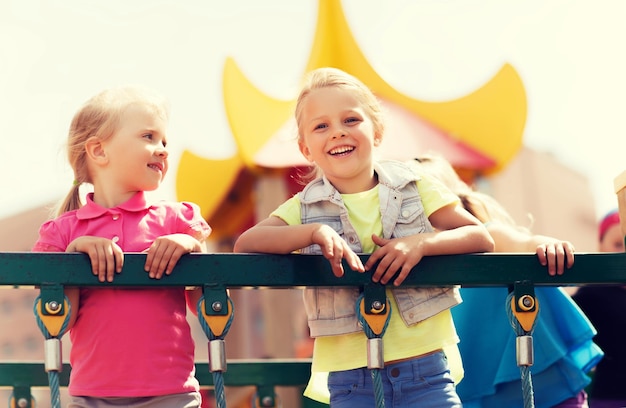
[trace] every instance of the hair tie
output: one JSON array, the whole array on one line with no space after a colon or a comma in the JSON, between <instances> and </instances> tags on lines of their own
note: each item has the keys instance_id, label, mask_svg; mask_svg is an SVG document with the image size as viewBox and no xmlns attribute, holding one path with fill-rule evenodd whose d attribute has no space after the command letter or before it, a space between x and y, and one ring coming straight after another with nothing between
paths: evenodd
<instances>
[{"instance_id":1,"label":"hair tie","mask_svg":"<svg viewBox=\"0 0 626 408\"><path fill-rule=\"evenodd\" d=\"M74 185L72 186L78 186L82 183L78 181L79 180L74 179L72 184Z\"/></svg>"}]
</instances>

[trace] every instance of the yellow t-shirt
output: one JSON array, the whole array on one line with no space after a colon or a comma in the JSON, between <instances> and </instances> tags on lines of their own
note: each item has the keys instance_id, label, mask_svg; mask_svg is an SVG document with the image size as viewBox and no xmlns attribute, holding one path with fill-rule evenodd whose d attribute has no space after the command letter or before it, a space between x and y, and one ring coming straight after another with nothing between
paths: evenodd
<instances>
[{"instance_id":1,"label":"yellow t-shirt","mask_svg":"<svg viewBox=\"0 0 626 408\"><path fill-rule=\"evenodd\" d=\"M445 349L453 376L457 382L462 378L463 372L457 345L459 340L449 310L444 311L415 325L407 327L398 313L393 313L398 308L394 298L388 288L387 293L392 311L388 326L383 337L384 361L390 361L402 359L427 353L441 348ZM312 376L304 395L323 402L328 402L328 392L325 379L328 372L341 371L367 366L367 338L363 332L315 338L312 368ZM378 185L372 189L364 192L349 194L341 194L344 204L348 210L350 221L357 232L362 244L363 253L371 253L377 248L371 238L372 233L382 237L382 223L380 215L379 190ZM422 200L426 216L445 206L459 201L458 197L436 179L423 174L421 181L416 182ZM299 196L293 196L271 214L282 219L289 225L297 225L301 223Z\"/></svg>"}]
</instances>

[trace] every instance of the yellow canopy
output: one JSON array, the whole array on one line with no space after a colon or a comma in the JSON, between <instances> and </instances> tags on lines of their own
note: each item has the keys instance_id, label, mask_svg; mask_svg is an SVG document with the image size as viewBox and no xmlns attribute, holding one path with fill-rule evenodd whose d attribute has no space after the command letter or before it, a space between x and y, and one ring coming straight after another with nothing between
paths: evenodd
<instances>
[{"instance_id":1,"label":"yellow canopy","mask_svg":"<svg viewBox=\"0 0 626 408\"><path fill-rule=\"evenodd\" d=\"M470 94L446 102L433 102L417 100L399 92L382 79L369 64L352 35L339 1L331 0L319 0L319 13L315 37L306 71L325 66L337 67L358 77L394 110L408 112L432 130L429 136L443 133L455 152L474 155L485 172L495 172L507 165L521 147L527 112L525 89L519 76L511 64L504 64L491 80ZM244 168L255 174L269 166L267 152L259 153L276 142L278 136L285 143L294 143L284 138L291 131L295 138L295 126L292 121L295 99L284 101L267 96L248 80L232 58L225 60L223 75L223 98L228 121L238 149L237 155L225 160L213 160L200 157L190 152L185 152L180 162L177 177L178 199L194 201L200 205L206 218L211 222L218 209L223 222L221 205L226 199ZM230 209L241 206L236 212L252 212L253 206L250 199L228 204ZM299 164L300 154L295 148L290 163ZM239 185L237 196L246 196Z\"/></svg>"}]
</instances>

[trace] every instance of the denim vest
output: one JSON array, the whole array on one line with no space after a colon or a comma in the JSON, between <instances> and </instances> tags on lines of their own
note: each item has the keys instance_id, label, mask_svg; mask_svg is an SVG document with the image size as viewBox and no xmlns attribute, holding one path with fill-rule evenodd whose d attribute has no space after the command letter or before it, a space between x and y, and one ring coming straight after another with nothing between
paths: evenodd
<instances>
[{"instance_id":1,"label":"denim vest","mask_svg":"<svg viewBox=\"0 0 626 408\"><path fill-rule=\"evenodd\" d=\"M378 177L379 189L380 213L382 217L383 237L389 239L434 231L425 213L416 183L421 178L403 163L394 161L380 161L373 166ZM336 288L306 288L304 292L304 302L312 337L345 334L362 331L356 315L356 301L360 292L359 288L338 287ZM357 253L362 253L362 247L357 234L349 220L347 210L343 203L340 193L323 177L312 181L298 194L301 205L301 223L322 223L330 226L347 242L351 249ZM407 326L418 323L462 302L457 288L419 288L395 288L391 289L399 309L392 312L399 313ZM312 245L303 249L301 253L314 254L321 254L319 245Z\"/></svg>"}]
</instances>

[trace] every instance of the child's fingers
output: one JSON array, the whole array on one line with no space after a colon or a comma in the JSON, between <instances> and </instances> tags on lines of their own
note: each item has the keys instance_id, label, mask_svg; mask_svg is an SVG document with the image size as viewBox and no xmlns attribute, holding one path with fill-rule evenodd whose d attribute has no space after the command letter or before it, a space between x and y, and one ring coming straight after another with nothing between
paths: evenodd
<instances>
[{"instance_id":1,"label":"child's fingers","mask_svg":"<svg viewBox=\"0 0 626 408\"><path fill-rule=\"evenodd\" d=\"M168 265L169 259L171 255L170 251L168 246L162 246L160 251L161 255L158 262L153 263L151 269L151 274L154 278L159 279L161 278Z\"/></svg>"},{"instance_id":2,"label":"child's fingers","mask_svg":"<svg viewBox=\"0 0 626 408\"><path fill-rule=\"evenodd\" d=\"M544 266L548 266L548 272L550 276L561 275L564 273L566 268L571 268L574 263L574 248L572 244L566 241L547 244L542 244L537 246L536 253L540 264Z\"/></svg>"},{"instance_id":3,"label":"child's fingers","mask_svg":"<svg viewBox=\"0 0 626 408\"><path fill-rule=\"evenodd\" d=\"M575 249L572 243L566 242L565 245L565 253L567 261L567 267L570 268L574 265L574 260L575 256L574 255Z\"/></svg>"},{"instance_id":4,"label":"child's fingers","mask_svg":"<svg viewBox=\"0 0 626 408\"><path fill-rule=\"evenodd\" d=\"M566 252L567 260L567 267L570 268L574 265L574 256L573 252Z\"/></svg>"},{"instance_id":5,"label":"child's fingers","mask_svg":"<svg viewBox=\"0 0 626 408\"><path fill-rule=\"evenodd\" d=\"M106 279L108 282L112 282L114 278L116 271L116 266L114 250L112 246L108 245L103 248L104 256L106 264Z\"/></svg>"},{"instance_id":6,"label":"child's fingers","mask_svg":"<svg viewBox=\"0 0 626 408\"><path fill-rule=\"evenodd\" d=\"M544 266L548 265L547 253L547 249L546 245L541 245L537 246L536 250L536 254L541 265Z\"/></svg>"},{"instance_id":7,"label":"child's fingers","mask_svg":"<svg viewBox=\"0 0 626 408\"><path fill-rule=\"evenodd\" d=\"M98 262L97 249L95 248L86 252L89 257L92 269L92 274L96 276L99 276Z\"/></svg>"},{"instance_id":8,"label":"child's fingers","mask_svg":"<svg viewBox=\"0 0 626 408\"><path fill-rule=\"evenodd\" d=\"M360 258L357 254L352 251L349 251L348 255L347 253L346 259L348 263L352 270L359 272L364 272L365 268Z\"/></svg>"},{"instance_id":9,"label":"child's fingers","mask_svg":"<svg viewBox=\"0 0 626 408\"><path fill-rule=\"evenodd\" d=\"M107 260L106 251L103 247L97 245L96 249L98 261L98 274L100 282L104 282L108 280L107 267Z\"/></svg>"},{"instance_id":10,"label":"child's fingers","mask_svg":"<svg viewBox=\"0 0 626 408\"><path fill-rule=\"evenodd\" d=\"M104 253L99 246L96 245L87 252L89 256L91 261L93 274L97 276L100 282L104 282L106 279L106 266Z\"/></svg>"},{"instance_id":11,"label":"child's fingers","mask_svg":"<svg viewBox=\"0 0 626 408\"><path fill-rule=\"evenodd\" d=\"M159 239L152 244L148 250L148 254L146 258L146 263L144 268L149 274L149 278L156 278L158 267L162 261L163 253L164 248L161 245Z\"/></svg>"},{"instance_id":12,"label":"child's fingers","mask_svg":"<svg viewBox=\"0 0 626 408\"><path fill-rule=\"evenodd\" d=\"M343 239L340 239L339 243L340 245L341 256L339 262L345 259L349 267L353 270L359 272L364 272L365 270L363 265L360 259L357 254L353 251Z\"/></svg>"},{"instance_id":13,"label":"child's fingers","mask_svg":"<svg viewBox=\"0 0 626 408\"><path fill-rule=\"evenodd\" d=\"M364 266L365 270L370 270L379 260L379 259L383 253L379 248L378 250L376 250L371 254L370 255L367 261Z\"/></svg>"},{"instance_id":14,"label":"child's fingers","mask_svg":"<svg viewBox=\"0 0 626 408\"><path fill-rule=\"evenodd\" d=\"M160 279L165 273L170 274L180 255L176 255L177 251L177 247L174 245L166 245L162 251L162 255L160 261L154 270L155 276L156 279Z\"/></svg>"},{"instance_id":15,"label":"child's fingers","mask_svg":"<svg viewBox=\"0 0 626 408\"><path fill-rule=\"evenodd\" d=\"M391 264L392 258L383 255L379 262L377 267L372 276L372 280L375 282L379 282L383 284L386 284L390 278L385 276L385 274Z\"/></svg>"},{"instance_id":16,"label":"child's fingers","mask_svg":"<svg viewBox=\"0 0 626 408\"><path fill-rule=\"evenodd\" d=\"M344 271L342 263L344 250L342 242L337 242L333 239L333 248L331 261L331 265L334 275L338 277L342 277L344 275Z\"/></svg>"},{"instance_id":17,"label":"child's fingers","mask_svg":"<svg viewBox=\"0 0 626 408\"><path fill-rule=\"evenodd\" d=\"M343 252L342 239L338 236L328 236L321 242L317 242L321 249L322 254L329 262L331 266L332 271L335 276L339 277L343 276L343 265L342 267Z\"/></svg>"},{"instance_id":18,"label":"child's fingers","mask_svg":"<svg viewBox=\"0 0 626 408\"><path fill-rule=\"evenodd\" d=\"M121 248L115 243L113 243L113 253L115 262L116 270L117 273L121 273L123 267L124 261L124 254Z\"/></svg>"},{"instance_id":19,"label":"child's fingers","mask_svg":"<svg viewBox=\"0 0 626 408\"><path fill-rule=\"evenodd\" d=\"M149 277L157 279L161 277L162 273L166 266L160 267L163 262L167 266L167 260L163 258L165 258L165 252L167 249L167 242L162 240L157 239L148 249L148 254L146 258L145 270L149 273Z\"/></svg>"},{"instance_id":20,"label":"child's fingers","mask_svg":"<svg viewBox=\"0 0 626 408\"><path fill-rule=\"evenodd\" d=\"M380 281L382 284L386 284L391 281L394 276L400 271L400 273L394 282L394 284L399 285L406 277L410 271L410 267L409 269L404 268L405 263L399 258L395 258L384 271Z\"/></svg>"},{"instance_id":21,"label":"child's fingers","mask_svg":"<svg viewBox=\"0 0 626 408\"><path fill-rule=\"evenodd\" d=\"M153 253L150 264L146 263L146 269L148 270L150 278L160 279L164 273L170 274L181 255L177 253L178 246L172 244L166 241L156 241L149 250L149 254Z\"/></svg>"},{"instance_id":22,"label":"child's fingers","mask_svg":"<svg viewBox=\"0 0 626 408\"><path fill-rule=\"evenodd\" d=\"M556 264L556 274L559 275L563 275L565 268L565 264L566 258L565 251L562 245L559 245L559 246L555 248Z\"/></svg>"},{"instance_id":23,"label":"child's fingers","mask_svg":"<svg viewBox=\"0 0 626 408\"><path fill-rule=\"evenodd\" d=\"M331 268L333 272L333 274L337 277L341 277L344 275L344 271L343 266L341 262L336 263L338 262L333 261L332 263L331 261Z\"/></svg>"},{"instance_id":24,"label":"child's fingers","mask_svg":"<svg viewBox=\"0 0 626 408\"><path fill-rule=\"evenodd\" d=\"M408 265L409 264L404 264L397 278L393 282L395 286L399 286L408 276L413 268Z\"/></svg>"},{"instance_id":25,"label":"child's fingers","mask_svg":"<svg viewBox=\"0 0 626 408\"><path fill-rule=\"evenodd\" d=\"M548 267L548 272L550 276L554 276L558 273L558 268L563 266L559 266L559 260L555 246L556 245L546 245L545 255Z\"/></svg>"},{"instance_id":26,"label":"child's fingers","mask_svg":"<svg viewBox=\"0 0 626 408\"><path fill-rule=\"evenodd\" d=\"M113 281L113 276L115 265L113 254L111 247L106 245L96 245L88 253L91 260L93 273L98 276L99 281L102 282L108 281L109 282Z\"/></svg>"},{"instance_id":27,"label":"child's fingers","mask_svg":"<svg viewBox=\"0 0 626 408\"><path fill-rule=\"evenodd\" d=\"M155 244L154 243L145 251L147 254L145 262L144 267L145 272L150 272L151 266L154 261L156 251L153 248Z\"/></svg>"},{"instance_id":28,"label":"child's fingers","mask_svg":"<svg viewBox=\"0 0 626 408\"><path fill-rule=\"evenodd\" d=\"M379 248L372 253L364 266L366 270L370 270L378 261L382 253ZM381 248L391 240L384 239L372 233L372 239L375 244Z\"/></svg>"},{"instance_id":29,"label":"child's fingers","mask_svg":"<svg viewBox=\"0 0 626 408\"><path fill-rule=\"evenodd\" d=\"M167 267L165 271L165 274L169 275L172 273L175 266L182 256L184 254L189 253L181 248L177 248L172 254L169 260Z\"/></svg>"}]
</instances>

